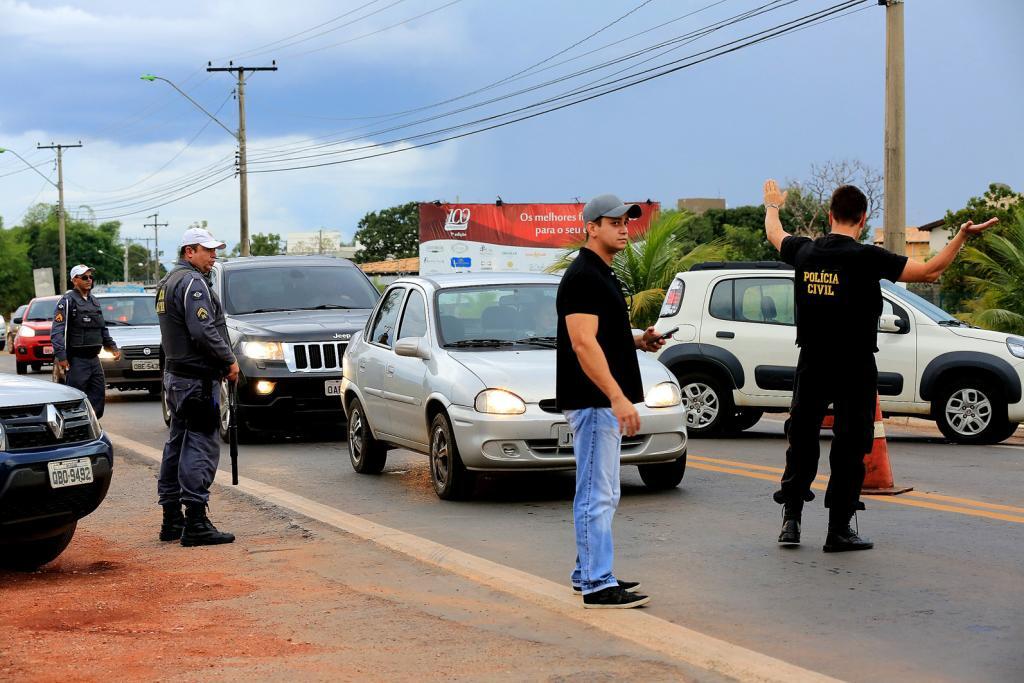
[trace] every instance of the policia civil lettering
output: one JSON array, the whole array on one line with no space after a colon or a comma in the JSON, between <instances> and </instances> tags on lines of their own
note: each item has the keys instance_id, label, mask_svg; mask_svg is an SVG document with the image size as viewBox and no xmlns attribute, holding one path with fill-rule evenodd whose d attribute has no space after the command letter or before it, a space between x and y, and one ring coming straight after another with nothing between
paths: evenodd
<instances>
[{"instance_id":1,"label":"policia civil lettering","mask_svg":"<svg viewBox=\"0 0 1024 683\"><path fill-rule=\"evenodd\" d=\"M163 388L171 417L169 438L165 444L158 483L158 500L165 514L159 537L163 541L179 540L183 546L210 545L233 542L234 535L218 531L206 515L211 486L217 471L220 453L217 431L220 412L218 404L220 381L237 379L238 366L229 344L226 323L220 301L210 286L209 275L216 258L216 249L225 246L204 229L192 228L185 232L179 252L180 258L159 284L155 305L161 329L161 339L166 360ZM181 508L183 503L186 509L184 517Z\"/></svg>"},{"instance_id":2,"label":"policia civil lettering","mask_svg":"<svg viewBox=\"0 0 1024 683\"><path fill-rule=\"evenodd\" d=\"M778 213L787 197L772 179L764 184L766 238L779 250L781 259L795 268L794 290L799 354L789 421L785 424L788 441L785 470L775 500L783 506L783 526L778 541L785 545L799 545L803 504L815 498L810 488L817 474L820 426L830 404L834 410L834 424L830 460L831 471L824 502L830 513L824 551L829 552L872 549L873 544L854 531L850 524L856 511L864 509L859 497L865 474L864 457L871 450L877 386L876 347L878 319L882 312L880 280L911 282L935 282L953 260L969 235L981 232L997 222L995 218L979 226L966 222L948 245L927 262L916 261L858 241L867 219L867 199L857 187L842 185L832 194L829 210L830 233L815 240L785 233Z\"/></svg>"}]
</instances>

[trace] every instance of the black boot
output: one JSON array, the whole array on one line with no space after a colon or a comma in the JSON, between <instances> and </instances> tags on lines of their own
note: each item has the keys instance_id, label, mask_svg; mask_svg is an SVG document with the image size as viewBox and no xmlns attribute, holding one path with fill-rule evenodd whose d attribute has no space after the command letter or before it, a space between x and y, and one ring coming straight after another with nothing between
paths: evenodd
<instances>
[{"instance_id":1,"label":"black boot","mask_svg":"<svg viewBox=\"0 0 1024 683\"><path fill-rule=\"evenodd\" d=\"M180 503L163 504L163 520L159 535L159 540L164 542L180 540L185 526L185 520Z\"/></svg>"},{"instance_id":2,"label":"black boot","mask_svg":"<svg viewBox=\"0 0 1024 683\"><path fill-rule=\"evenodd\" d=\"M219 531L206 516L206 505L202 503L189 503L186 506L185 525L184 531L181 536L181 545L187 547L205 545L214 545L234 542L235 538L233 534Z\"/></svg>"},{"instance_id":3,"label":"black boot","mask_svg":"<svg viewBox=\"0 0 1024 683\"><path fill-rule=\"evenodd\" d=\"M801 521L803 502L802 500L786 502L783 509L783 523L781 532L778 539L778 543L788 546L795 546L800 544L801 532Z\"/></svg>"},{"instance_id":4,"label":"black boot","mask_svg":"<svg viewBox=\"0 0 1024 683\"><path fill-rule=\"evenodd\" d=\"M852 513L838 517L830 517L828 532L823 548L823 552L838 552L873 549L873 543L866 539L862 539L850 524L856 513Z\"/></svg>"}]
</instances>

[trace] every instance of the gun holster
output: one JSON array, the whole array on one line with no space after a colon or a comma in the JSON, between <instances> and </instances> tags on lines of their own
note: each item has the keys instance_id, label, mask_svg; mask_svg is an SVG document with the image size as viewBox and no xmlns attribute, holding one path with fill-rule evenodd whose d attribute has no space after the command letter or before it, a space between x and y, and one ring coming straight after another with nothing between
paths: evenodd
<instances>
[{"instance_id":1,"label":"gun holster","mask_svg":"<svg viewBox=\"0 0 1024 683\"><path fill-rule=\"evenodd\" d=\"M219 419L219 412L213 399L212 390L212 380L203 378L201 392L193 394L184 400L182 408L184 415L187 429L198 433L209 434L217 430Z\"/></svg>"}]
</instances>

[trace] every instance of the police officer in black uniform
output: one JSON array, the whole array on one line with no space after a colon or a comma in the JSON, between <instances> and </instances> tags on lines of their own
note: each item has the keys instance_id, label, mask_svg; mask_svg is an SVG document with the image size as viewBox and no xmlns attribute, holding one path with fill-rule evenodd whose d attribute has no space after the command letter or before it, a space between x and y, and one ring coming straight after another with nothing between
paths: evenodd
<instances>
[{"instance_id":1,"label":"police officer in black uniform","mask_svg":"<svg viewBox=\"0 0 1024 683\"><path fill-rule=\"evenodd\" d=\"M820 426L830 403L834 410L834 434L830 455L831 472L824 503L830 514L824 552L867 550L874 546L849 526L857 510L864 508L859 498L865 474L864 457L872 448L877 382L875 359L877 326L882 307L880 281L935 282L955 258L969 236L977 234L998 222L995 218L976 226L971 222L964 223L956 236L936 255L925 263L858 241L867 219L867 198L858 188L847 184L836 189L831 198L829 212L830 233L815 240L785 233L778 214L787 197L772 179L764 184L765 226L768 240L780 251L781 259L795 268L796 340L800 350L787 433L789 445L786 455L786 466L775 501L783 505L783 527L778 541L785 545L799 545L801 513L804 502L813 498L810 488L818 470Z\"/></svg>"},{"instance_id":2,"label":"police officer in black uniform","mask_svg":"<svg viewBox=\"0 0 1024 683\"><path fill-rule=\"evenodd\" d=\"M56 363L66 372L66 384L85 392L98 419L104 415L106 379L98 355L102 347L113 353L116 359L121 356L115 342L110 335L99 304L91 294L94 281L94 269L80 264L71 268L70 275L74 288L66 292L57 302L50 334Z\"/></svg>"},{"instance_id":3,"label":"police officer in black uniform","mask_svg":"<svg viewBox=\"0 0 1024 683\"><path fill-rule=\"evenodd\" d=\"M219 381L236 381L239 368L231 349L221 304L209 285L209 276L216 258L216 250L226 246L203 228L191 228L183 234L177 264L158 284L156 305L161 331L162 347L166 358L163 388L171 414L170 433L164 448L158 484L158 498L163 510L163 522L159 536L161 541L179 540L183 546L213 545L233 542L235 535L219 531L206 516L210 489L216 473L220 452L217 432L219 417Z\"/></svg>"}]
</instances>

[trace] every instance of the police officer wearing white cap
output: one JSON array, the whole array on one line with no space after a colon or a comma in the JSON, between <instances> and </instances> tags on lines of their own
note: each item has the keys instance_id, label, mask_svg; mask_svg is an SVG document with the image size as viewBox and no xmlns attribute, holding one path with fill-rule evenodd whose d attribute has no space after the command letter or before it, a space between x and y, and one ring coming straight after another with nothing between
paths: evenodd
<instances>
[{"instance_id":1,"label":"police officer wearing white cap","mask_svg":"<svg viewBox=\"0 0 1024 683\"><path fill-rule=\"evenodd\" d=\"M105 400L105 378L98 355L103 347L119 358L121 353L110 335L98 301L90 294L94 281L94 269L80 263L70 270L70 276L74 287L63 295L57 302L50 334L56 363L66 372L66 384L85 392L97 417L103 417Z\"/></svg>"},{"instance_id":2,"label":"police officer wearing white cap","mask_svg":"<svg viewBox=\"0 0 1024 683\"><path fill-rule=\"evenodd\" d=\"M214 388L222 380L235 381L240 369L231 350L221 303L209 285L209 275L216 260L216 251L226 246L204 228L189 228L183 235L179 249L179 260L158 285L156 303L165 360L163 386L171 417L169 437L164 447L158 485L158 498L163 510L163 522L159 536L161 541L179 540L183 546L213 545L233 542L235 535L219 531L206 516L210 489L217 470L220 452L217 431L219 419L218 392Z\"/></svg>"}]
</instances>

